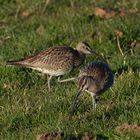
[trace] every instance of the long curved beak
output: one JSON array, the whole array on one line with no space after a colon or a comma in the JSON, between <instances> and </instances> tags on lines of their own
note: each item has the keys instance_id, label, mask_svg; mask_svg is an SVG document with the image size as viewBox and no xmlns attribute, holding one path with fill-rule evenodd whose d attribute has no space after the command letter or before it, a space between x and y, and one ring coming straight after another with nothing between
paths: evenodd
<instances>
[{"instance_id":1,"label":"long curved beak","mask_svg":"<svg viewBox=\"0 0 140 140\"><path fill-rule=\"evenodd\" d=\"M71 108L70 116L71 114L72 116L76 108L76 102L81 93L79 90L74 98Z\"/></svg>"},{"instance_id":2,"label":"long curved beak","mask_svg":"<svg viewBox=\"0 0 140 140\"><path fill-rule=\"evenodd\" d=\"M108 62L103 58L104 57L92 50L91 53L96 55L97 56L103 61L108 64Z\"/></svg>"}]
</instances>

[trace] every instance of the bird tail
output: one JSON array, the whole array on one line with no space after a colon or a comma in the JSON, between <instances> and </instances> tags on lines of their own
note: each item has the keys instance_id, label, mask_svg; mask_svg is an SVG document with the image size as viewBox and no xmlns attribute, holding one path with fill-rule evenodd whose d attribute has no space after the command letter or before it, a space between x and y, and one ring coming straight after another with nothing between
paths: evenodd
<instances>
[{"instance_id":1,"label":"bird tail","mask_svg":"<svg viewBox=\"0 0 140 140\"><path fill-rule=\"evenodd\" d=\"M7 61L6 65L9 66L14 66L12 65L17 66L15 65L19 66L23 66L22 67L26 65L22 63L24 62L20 61L16 60L18 61Z\"/></svg>"}]
</instances>

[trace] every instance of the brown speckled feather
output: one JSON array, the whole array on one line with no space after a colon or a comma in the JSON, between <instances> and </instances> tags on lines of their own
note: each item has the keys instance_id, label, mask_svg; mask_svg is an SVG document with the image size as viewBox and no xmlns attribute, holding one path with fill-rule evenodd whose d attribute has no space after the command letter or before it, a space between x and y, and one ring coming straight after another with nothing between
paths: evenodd
<instances>
[{"instance_id":1,"label":"brown speckled feather","mask_svg":"<svg viewBox=\"0 0 140 140\"><path fill-rule=\"evenodd\" d=\"M94 63L96 62L92 63L91 63L86 66L80 70L79 76L84 76L84 75L88 76L92 76L93 77L99 81L107 77L107 75L106 70L107 72L106 67L103 67L105 66L100 63Z\"/></svg>"},{"instance_id":2,"label":"brown speckled feather","mask_svg":"<svg viewBox=\"0 0 140 140\"><path fill-rule=\"evenodd\" d=\"M34 68L34 69L37 68L52 70L59 70L59 69L63 70L72 69L74 67L78 66L82 63L83 63L85 57L77 51L70 47L61 46L59 47L55 47L49 48L41 52L34 56L26 58L23 60L15 62L16 63L27 67Z\"/></svg>"},{"instance_id":3,"label":"brown speckled feather","mask_svg":"<svg viewBox=\"0 0 140 140\"><path fill-rule=\"evenodd\" d=\"M95 61L87 65L81 69L78 77L83 77L84 75L84 78L82 79L86 80L86 79L90 80L90 78L95 80L96 82L96 87L100 89L95 90L99 92L97 93L100 93L105 90L111 86L112 86L113 82L114 76L111 70L108 66L107 64L101 62ZM79 88L81 84L82 85L81 83L80 85L81 80L80 82L79 80ZM85 78L86 77L88 78Z\"/></svg>"},{"instance_id":4,"label":"brown speckled feather","mask_svg":"<svg viewBox=\"0 0 140 140\"><path fill-rule=\"evenodd\" d=\"M93 109L95 112L96 108L97 100L97 96L98 96L110 87L112 86L114 78L114 76L111 70L108 65L100 61L94 61L92 62L81 69L78 77L76 78L78 91L73 101L72 106L71 114L73 114L74 110L76 107L76 101L80 95L83 91L87 91L86 92L91 94L93 106Z\"/></svg>"},{"instance_id":5,"label":"brown speckled feather","mask_svg":"<svg viewBox=\"0 0 140 140\"><path fill-rule=\"evenodd\" d=\"M60 76L65 74L69 72L75 67L77 67L83 63L85 59L85 55L92 54L92 52L88 44L84 42L79 42L81 43L78 43L75 49L66 46L62 46L47 48L47 49L41 52L36 55L20 60L16 61L8 61L7 64L10 65L17 65L33 69L49 75L48 82L48 88L50 92L50 81L53 76ZM61 82L61 80L58 81Z\"/></svg>"}]
</instances>

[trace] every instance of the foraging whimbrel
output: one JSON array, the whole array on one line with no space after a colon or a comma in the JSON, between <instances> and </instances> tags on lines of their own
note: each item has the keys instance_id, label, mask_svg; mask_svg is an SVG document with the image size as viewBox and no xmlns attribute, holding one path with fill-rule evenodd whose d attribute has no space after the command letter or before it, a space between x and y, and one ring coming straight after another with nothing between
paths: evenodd
<instances>
[{"instance_id":1,"label":"foraging whimbrel","mask_svg":"<svg viewBox=\"0 0 140 140\"><path fill-rule=\"evenodd\" d=\"M91 54L92 52L88 44L84 42L80 42L76 47L76 49L70 48L72 47L62 46L48 48L34 56L29 57L22 60L16 61L9 61L9 64L12 65L18 65L36 70L49 75L48 82L48 88L50 92L50 81L53 76L60 76L71 71L74 67L77 67L83 63L87 54ZM67 80L62 80L62 82L65 81ZM59 82L61 82L60 79Z\"/></svg>"},{"instance_id":2,"label":"foraging whimbrel","mask_svg":"<svg viewBox=\"0 0 140 140\"><path fill-rule=\"evenodd\" d=\"M96 105L97 99L96 97L103 93L106 90L110 87L112 86L114 80L114 76L111 70L108 66L108 65L102 62L96 61L94 61L92 62L81 69L79 75L76 80L78 89L78 91L75 98L74 99L72 107L72 114L73 112L75 107L76 101L78 97L81 93L83 91L87 91L85 92L90 93L92 97L93 107L94 111L96 109Z\"/></svg>"}]
</instances>

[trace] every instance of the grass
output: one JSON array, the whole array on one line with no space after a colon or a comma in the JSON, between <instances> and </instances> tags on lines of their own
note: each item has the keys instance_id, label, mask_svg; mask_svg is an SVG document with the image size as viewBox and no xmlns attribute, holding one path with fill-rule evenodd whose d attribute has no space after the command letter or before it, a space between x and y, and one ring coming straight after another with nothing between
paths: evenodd
<instances>
[{"instance_id":1,"label":"grass","mask_svg":"<svg viewBox=\"0 0 140 140\"><path fill-rule=\"evenodd\" d=\"M140 124L140 56L139 48L132 53L130 51L129 43L135 40L140 41L140 19L140 14L136 13L131 15L126 15L122 17L118 15L108 19L104 19L94 16L94 11L95 5L98 6L116 8L124 8L125 10L134 9L140 10L140 2L136 0L105 1L104 2L87 0L60 0L62 1L53 0L49 3L45 11L43 11L45 1L31 0L15 0L11 1L7 0L0 0L0 75L0 130L1 128L0 137L1 140L16 140L14 139L26 140L35 139L36 135L44 132L63 131L65 135L65 139L69 139L73 137L77 137L87 132L92 135L103 139L107 138L113 140L135 140L140 139L140 136L130 132L124 133L118 133L115 131L115 127L123 123ZM9 67L5 66L7 60L16 60L34 54L47 47L66 44L72 47L74 47L78 42L83 40L88 42L97 52L104 55L109 63L110 66L116 75L115 76L115 82L111 90L109 90L101 96L100 102L97 107L97 111L93 113L91 99L88 94L83 94L79 99L79 106L74 116L70 120L68 116L72 99L76 92L76 87L74 83L58 84L55 78L52 81L52 94L48 93L46 77L39 76L37 72L27 69L15 67ZM123 36L120 40L120 43L125 56L121 56L116 47L116 43L114 39L116 29L117 30L123 32ZM101 41L97 38L93 39L92 35L94 31L99 31L103 33ZM96 59L95 55L87 58L85 64ZM77 74L78 70L78 68L70 74L74 75ZM69 77L72 75L67 75L64 77Z\"/></svg>"}]
</instances>

